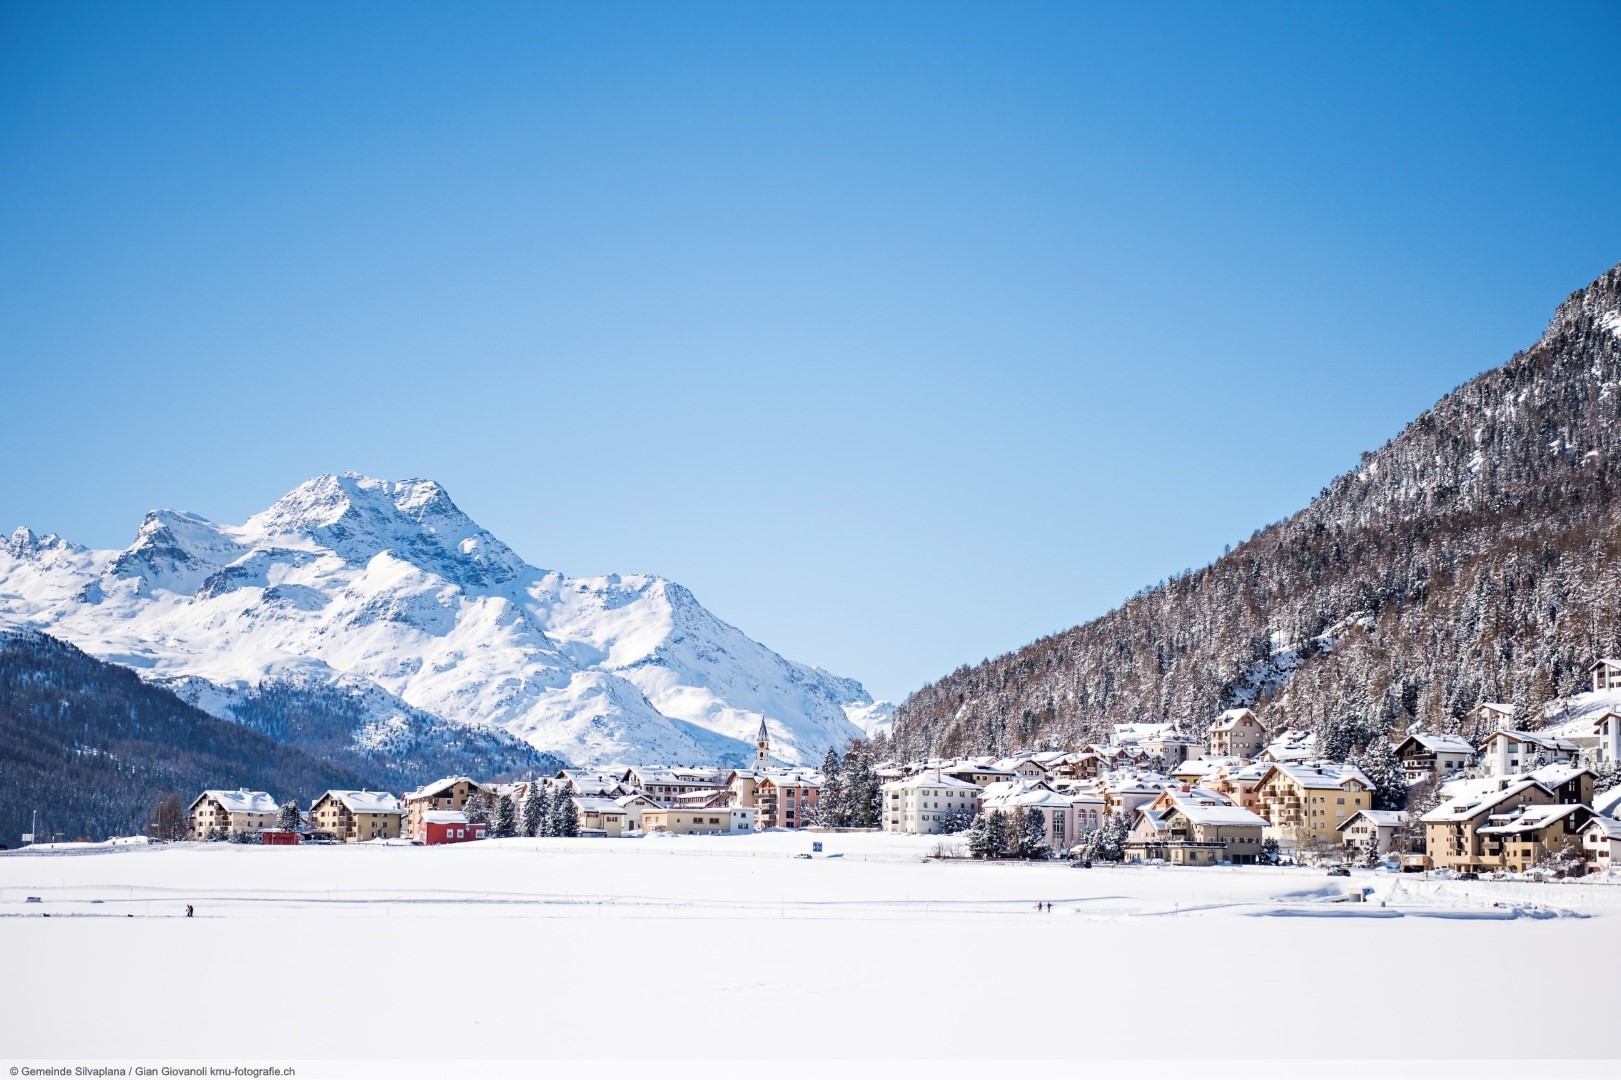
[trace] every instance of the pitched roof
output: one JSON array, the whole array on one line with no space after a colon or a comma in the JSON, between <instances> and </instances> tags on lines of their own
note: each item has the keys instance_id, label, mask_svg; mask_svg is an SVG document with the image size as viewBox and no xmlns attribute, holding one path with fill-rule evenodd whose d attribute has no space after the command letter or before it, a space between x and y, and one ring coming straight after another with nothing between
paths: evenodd
<instances>
[{"instance_id":1,"label":"pitched roof","mask_svg":"<svg viewBox=\"0 0 1621 1080\"><path fill-rule=\"evenodd\" d=\"M431 824L468 824L467 816L463 811L451 810L426 810L421 815L421 822Z\"/></svg>"},{"instance_id":2,"label":"pitched roof","mask_svg":"<svg viewBox=\"0 0 1621 1080\"><path fill-rule=\"evenodd\" d=\"M977 785L943 774L937 780L931 772L917 775L901 780L891 781L880 786L885 789L896 789L930 787L954 788L978 791Z\"/></svg>"},{"instance_id":3,"label":"pitched roof","mask_svg":"<svg viewBox=\"0 0 1621 1080\"><path fill-rule=\"evenodd\" d=\"M276 814L280 808L272 796L261 791L210 789L205 791L191 804L193 808L204 798L212 798L225 810L230 813Z\"/></svg>"},{"instance_id":4,"label":"pitched roof","mask_svg":"<svg viewBox=\"0 0 1621 1080\"><path fill-rule=\"evenodd\" d=\"M1463 822L1473 819L1497 805L1534 787L1548 790L1535 780L1523 779L1484 793L1472 792L1440 804L1422 816L1421 820L1427 823Z\"/></svg>"},{"instance_id":5,"label":"pitched roof","mask_svg":"<svg viewBox=\"0 0 1621 1080\"><path fill-rule=\"evenodd\" d=\"M1477 830L1481 835L1508 835L1539 830L1576 812L1590 813L1587 807L1577 804L1544 805L1522 806L1511 812L1504 821L1487 825Z\"/></svg>"},{"instance_id":6,"label":"pitched roof","mask_svg":"<svg viewBox=\"0 0 1621 1080\"><path fill-rule=\"evenodd\" d=\"M1195 802L1177 802L1168 813L1180 814L1195 824L1225 826L1246 826L1265 827L1268 823L1252 811L1241 807L1229 805L1211 805Z\"/></svg>"},{"instance_id":7,"label":"pitched roof","mask_svg":"<svg viewBox=\"0 0 1621 1080\"><path fill-rule=\"evenodd\" d=\"M1597 815L1584 827L1591 830L1596 826L1601 835L1608 839L1621 839L1621 821L1610 817Z\"/></svg>"},{"instance_id":8,"label":"pitched roof","mask_svg":"<svg viewBox=\"0 0 1621 1080\"><path fill-rule=\"evenodd\" d=\"M1247 708L1227 710L1219 715L1216 721L1211 724L1209 731L1214 732L1232 730L1240 721L1247 717L1259 725L1260 721L1253 711Z\"/></svg>"},{"instance_id":9,"label":"pitched roof","mask_svg":"<svg viewBox=\"0 0 1621 1080\"><path fill-rule=\"evenodd\" d=\"M322 797L333 797L353 813L382 813L401 814L405 812L398 798L388 792L327 790Z\"/></svg>"},{"instance_id":10,"label":"pitched roof","mask_svg":"<svg viewBox=\"0 0 1621 1080\"><path fill-rule=\"evenodd\" d=\"M1580 748L1576 743L1540 732L1533 732L1505 729L1489 733L1480 744L1482 748L1493 739L1504 737L1544 749L1571 753L1578 752Z\"/></svg>"},{"instance_id":11,"label":"pitched roof","mask_svg":"<svg viewBox=\"0 0 1621 1080\"><path fill-rule=\"evenodd\" d=\"M1458 753L1472 755L1477 752L1476 747L1460 735L1444 733L1422 732L1414 732L1407 737L1416 742L1425 749L1433 753Z\"/></svg>"},{"instance_id":12,"label":"pitched roof","mask_svg":"<svg viewBox=\"0 0 1621 1080\"><path fill-rule=\"evenodd\" d=\"M1400 827L1409 819L1409 814L1404 811L1363 809L1357 812L1339 826L1339 831L1343 830L1359 819L1365 819L1380 828Z\"/></svg>"},{"instance_id":13,"label":"pitched roof","mask_svg":"<svg viewBox=\"0 0 1621 1080\"><path fill-rule=\"evenodd\" d=\"M432 797L445 790L454 786L458 783L465 782L473 788L487 793L491 791L490 787L473 780L465 775L446 777L423 786L405 795L406 801Z\"/></svg>"},{"instance_id":14,"label":"pitched roof","mask_svg":"<svg viewBox=\"0 0 1621 1080\"><path fill-rule=\"evenodd\" d=\"M1287 776L1298 786L1308 789L1341 788L1352 780L1371 790L1374 786L1372 782L1358 767L1336 763L1291 763L1277 762L1271 767Z\"/></svg>"}]
</instances>

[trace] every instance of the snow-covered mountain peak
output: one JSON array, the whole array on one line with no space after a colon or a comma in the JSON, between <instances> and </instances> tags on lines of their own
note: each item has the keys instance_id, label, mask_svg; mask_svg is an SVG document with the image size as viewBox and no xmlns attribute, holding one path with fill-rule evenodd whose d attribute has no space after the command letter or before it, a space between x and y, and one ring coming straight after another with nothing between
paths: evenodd
<instances>
[{"instance_id":1,"label":"snow-covered mountain peak","mask_svg":"<svg viewBox=\"0 0 1621 1080\"><path fill-rule=\"evenodd\" d=\"M425 479L385 481L352 473L312 477L244 524L240 533L262 543L295 544L301 540L332 551L353 565L363 566L385 551L422 569L467 587L485 587L513 580L529 569L513 551L461 511L438 482Z\"/></svg>"}]
</instances>

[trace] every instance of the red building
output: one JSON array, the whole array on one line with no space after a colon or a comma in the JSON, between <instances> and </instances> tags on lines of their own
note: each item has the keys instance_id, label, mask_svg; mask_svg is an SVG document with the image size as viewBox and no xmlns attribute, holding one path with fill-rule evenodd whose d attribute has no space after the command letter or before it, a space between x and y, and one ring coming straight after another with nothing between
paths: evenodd
<instances>
[{"instance_id":1,"label":"red building","mask_svg":"<svg viewBox=\"0 0 1621 1080\"><path fill-rule=\"evenodd\" d=\"M487 834L487 825L470 823L462 811L423 811L416 840L428 845L463 842L484 839Z\"/></svg>"},{"instance_id":2,"label":"red building","mask_svg":"<svg viewBox=\"0 0 1621 1080\"><path fill-rule=\"evenodd\" d=\"M300 843L300 836L297 832L278 830L262 830L260 834L262 845L295 845Z\"/></svg>"}]
</instances>

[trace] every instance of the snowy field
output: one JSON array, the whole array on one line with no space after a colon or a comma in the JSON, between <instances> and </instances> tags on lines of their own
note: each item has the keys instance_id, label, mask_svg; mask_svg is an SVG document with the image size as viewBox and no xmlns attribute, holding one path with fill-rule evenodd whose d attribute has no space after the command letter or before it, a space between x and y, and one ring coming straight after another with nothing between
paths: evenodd
<instances>
[{"instance_id":1,"label":"snowy field","mask_svg":"<svg viewBox=\"0 0 1621 1080\"><path fill-rule=\"evenodd\" d=\"M1102 868L925 861L935 840L865 835L824 835L825 853L807 860L811 836L773 833L742 837L495 841L436 848L378 845L259 848L223 844L77 849L0 855L0 948L9 973L0 992L7 1055L18 1058L231 1055L240 1058L958 1058L1457 1057L1477 1053L1489 1003L1558 996L1562 1032L1602 1032L1603 1046L1512 1024L1489 1037L1497 1057L1615 1056L1610 972L1621 949L1621 885L1429 881L1364 870L1345 880L1309 868ZM1347 892L1367 889L1369 903L1337 902Z\"/></svg>"}]
</instances>

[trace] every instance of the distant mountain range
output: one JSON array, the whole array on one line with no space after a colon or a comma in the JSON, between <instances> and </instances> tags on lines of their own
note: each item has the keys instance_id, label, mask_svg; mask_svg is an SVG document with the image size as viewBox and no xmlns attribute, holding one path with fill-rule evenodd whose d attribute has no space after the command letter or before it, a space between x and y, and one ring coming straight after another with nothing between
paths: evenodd
<instances>
[{"instance_id":1,"label":"distant mountain range","mask_svg":"<svg viewBox=\"0 0 1621 1080\"><path fill-rule=\"evenodd\" d=\"M1565 300L1536 344L1447 395L1288 520L1265 527L1215 563L1144 591L1100 618L951 674L913 693L894 714L894 739L899 753L976 752L1079 745L1123 721L1166 721L1199 731L1226 707L1253 704L1269 724L1317 730L1321 746L1360 744L1416 723L1451 731L1482 698L1516 704L1527 725L1586 688L1586 669L1593 657L1621 652L1621 266Z\"/></svg>"},{"instance_id":2,"label":"distant mountain range","mask_svg":"<svg viewBox=\"0 0 1621 1080\"><path fill-rule=\"evenodd\" d=\"M533 567L460 511L440 485L428 480L388 482L350 474L312 478L240 526L220 525L178 510L152 511L123 550L95 551L21 528L0 543L0 624L46 631L104 660L125 665L217 717L234 720L332 760L397 777L465 771L485 776L523 773L557 764L742 762L764 717L776 757L807 763L888 719L889 706L874 702L858 682L786 660L711 614L680 584L646 574L577 579Z\"/></svg>"}]
</instances>

